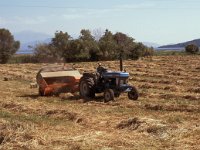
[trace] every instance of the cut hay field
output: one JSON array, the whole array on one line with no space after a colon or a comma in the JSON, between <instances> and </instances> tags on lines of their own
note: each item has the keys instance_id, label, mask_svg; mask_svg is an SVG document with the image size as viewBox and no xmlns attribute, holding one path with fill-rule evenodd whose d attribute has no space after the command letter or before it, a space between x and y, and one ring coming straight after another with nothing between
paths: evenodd
<instances>
[{"instance_id":1,"label":"cut hay field","mask_svg":"<svg viewBox=\"0 0 200 150\"><path fill-rule=\"evenodd\" d=\"M135 61L125 61L124 66L131 76L129 82L137 87L140 94L139 101L130 101L125 93L113 102L103 103L101 96L88 102L85 102L77 96L73 96L69 94L62 94L58 97L42 97L38 96L38 90L34 88L30 89L30 83L35 81L35 76L37 72L42 66L46 66L48 64L12 64L0 65L0 149L6 150L9 149L68 149L72 150L87 149L104 149L108 150L125 149L136 149L141 150L146 149L151 150L161 149L196 150L200 150L200 56L166 56L164 57L159 56L151 58L153 60L146 59ZM84 70L94 70L98 62L90 63L76 63L77 68L84 68ZM110 61L112 62L101 62L112 70L118 70L118 62Z\"/></svg>"}]
</instances>

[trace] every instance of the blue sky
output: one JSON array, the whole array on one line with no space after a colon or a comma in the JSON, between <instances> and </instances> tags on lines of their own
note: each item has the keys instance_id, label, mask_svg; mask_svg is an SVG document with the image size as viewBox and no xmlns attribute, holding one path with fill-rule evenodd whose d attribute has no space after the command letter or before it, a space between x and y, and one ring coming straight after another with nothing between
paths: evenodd
<instances>
[{"instance_id":1,"label":"blue sky","mask_svg":"<svg viewBox=\"0 0 200 150\"><path fill-rule=\"evenodd\" d=\"M117 32L119 31L125 33L139 41L148 42L154 42L160 44L164 44L181 42L198 38L200 38L200 21L199 17L200 13L200 0L0 0L0 28L6 28L13 32L19 32L25 30L29 30L41 32L53 35L57 30L61 30L67 32L72 35L78 35L81 29L91 29L89 30L100 29L103 31L107 28L113 32Z\"/></svg>"}]
</instances>

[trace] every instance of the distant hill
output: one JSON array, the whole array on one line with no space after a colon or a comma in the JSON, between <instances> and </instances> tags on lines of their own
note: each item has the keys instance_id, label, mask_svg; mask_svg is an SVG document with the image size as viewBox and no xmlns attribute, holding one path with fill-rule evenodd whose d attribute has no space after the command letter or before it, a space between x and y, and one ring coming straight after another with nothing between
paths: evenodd
<instances>
[{"instance_id":1,"label":"distant hill","mask_svg":"<svg viewBox=\"0 0 200 150\"><path fill-rule=\"evenodd\" d=\"M200 39L196 39L194 40L181 43L175 44L166 45L158 47L159 49L163 49L161 48L166 49L180 49L178 48L182 49L180 48L185 48L185 46L187 46L189 44L194 44L200 47Z\"/></svg>"},{"instance_id":2,"label":"distant hill","mask_svg":"<svg viewBox=\"0 0 200 150\"><path fill-rule=\"evenodd\" d=\"M47 33L38 32L27 30L26 31L18 32L19 33L14 33L14 36L15 40L21 41L20 42L20 47L18 51L17 50L17 54L32 54L33 52L33 51L29 46L33 47L37 44L42 43L50 43L50 42L54 35L46 34ZM74 34L71 36L75 39L79 37L78 35Z\"/></svg>"},{"instance_id":3,"label":"distant hill","mask_svg":"<svg viewBox=\"0 0 200 150\"><path fill-rule=\"evenodd\" d=\"M21 31L23 32L14 33L14 36L15 40L21 41L20 42L20 48L17 53L20 54L29 54L33 53L32 49L28 46L33 46L33 48L36 44L41 43L49 43L51 39L52 36L47 34L38 32L30 31Z\"/></svg>"},{"instance_id":4,"label":"distant hill","mask_svg":"<svg viewBox=\"0 0 200 150\"><path fill-rule=\"evenodd\" d=\"M35 41L24 43L20 43L20 48L17 52L17 54L32 54L33 53L33 49L30 47L33 47L37 45L37 44L44 43L50 43L51 39L52 38L48 38L48 39L41 41Z\"/></svg>"},{"instance_id":5,"label":"distant hill","mask_svg":"<svg viewBox=\"0 0 200 150\"><path fill-rule=\"evenodd\" d=\"M32 31L26 30L28 31L23 31L16 33L14 33L14 36L15 40L18 40L23 43L26 43L34 41L42 41L51 37L52 37L51 35L39 32Z\"/></svg>"},{"instance_id":6,"label":"distant hill","mask_svg":"<svg viewBox=\"0 0 200 150\"><path fill-rule=\"evenodd\" d=\"M151 42L142 42L145 46L150 47L156 48L160 46L159 44Z\"/></svg>"}]
</instances>

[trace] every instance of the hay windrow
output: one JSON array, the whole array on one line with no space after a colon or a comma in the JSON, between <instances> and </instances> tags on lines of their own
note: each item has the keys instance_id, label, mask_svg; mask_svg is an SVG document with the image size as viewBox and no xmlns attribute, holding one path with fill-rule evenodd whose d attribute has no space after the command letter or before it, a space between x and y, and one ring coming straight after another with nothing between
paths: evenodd
<instances>
[{"instance_id":1,"label":"hay windrow","mask_svg":"<svg viewBox=\"0 0 200 150\"><path fill-rule=\"evenodd\" d=\"M145 106L144 106L146 109L158 111L172 111L187 112L195 112L200 113L200 107L189 106L185 105L175 106L177 105L165 105L149 104L145 104Z\"/></svg>"},{"instance_id":2,"label":"hay windrow","mask_svg":"<svg viewBox=\"0 0 200 150\"><path fill-rule=\"evenodd\" d=\"M107 103L103 103L103 94L97 94L97 99L92 99L91 101L85 102L79 97L78 93L74 95L68 93L60 94L58 98L54 96L44 97L38 96L38 88L30 88L30 84L35 82L36 75L39 69L50 65L48 64L10 64L0 65L0 87L1 91L0 98L0 149L96 149L192 149L199 149L200 129L199 124L200 120L199 116L200 110L200 91L199 93L200 83L199 64L200 60L200 56L155 56L151 61L146 58L136 61L130 60L124 61L125 70L130 73L130 78L129 83L137 87L139 91L140 95L139 101L130 101L127 97L127 93L122 94L114 101ZM98 62L82 62L75 65L81 72L88 71L94 71ZM119 65L118 61L101 61L102 65L106 66L113 70L119 70ZM54 64L61 66L64 64Z\"/></svg>"}]
</instances>

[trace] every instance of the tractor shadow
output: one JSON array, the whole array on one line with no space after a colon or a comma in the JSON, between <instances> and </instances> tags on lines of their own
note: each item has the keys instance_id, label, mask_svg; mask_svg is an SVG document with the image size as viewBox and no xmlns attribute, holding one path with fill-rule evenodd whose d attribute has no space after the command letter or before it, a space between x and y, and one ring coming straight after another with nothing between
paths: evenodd
<instances>
[{"instance_id":1,"label":"tractor shadow","mask_svg":"<svg viewBox=\"0 0 200 150\"><path fill-rule=\"evenodd\" d=\"M16 97L24 98L28 100L36 100L43 97L50 98L57 98L55 99L59 98L62 101L67 101L82 102L84 103L89 102L102 102L104 101L104 97L102 95L98 95L94 97L96 98L88 99L90 98L86 99L82 99L79 95L59 95L55 96L57 95L49 96L41 96L37 94L26 94L22 95Z\"/></svg>"},{"instance_id":2,"label":"tractor shadow","mask_svg":"<svg viewBox=\"0 0 200 150\"><path fill-rule=\"evenodd\" d=\"M75 95L66 97L59 96L62 100L73 101L80 101L84 103L89 102L103 102L103 96L97 96L94 98L83 99L78 95Z\"/></svg>"},{"instance_id":3,"label":"tractor shadow","mask_svg":"<svg viewBox=\"0 0 200 150\"><path fill-rule=\"evenodd\" d=\"M26 94L24 95L18 96L16 97L25 98L30 98L34 100L40 98L38 97L42 97L37 94Z\"/></svg>"},{"instance_id":4,"label":"tractor shadow","mask_svg":"<svg viewBox=\"0 0 200 150\"><path fill-rule=\"evenodd\" d=\"M82 101L85 102L85 103L88 102L104 102L103 96L95 96L97 97L90 99L86 99Z\"/></svg>"}]
</instances>

